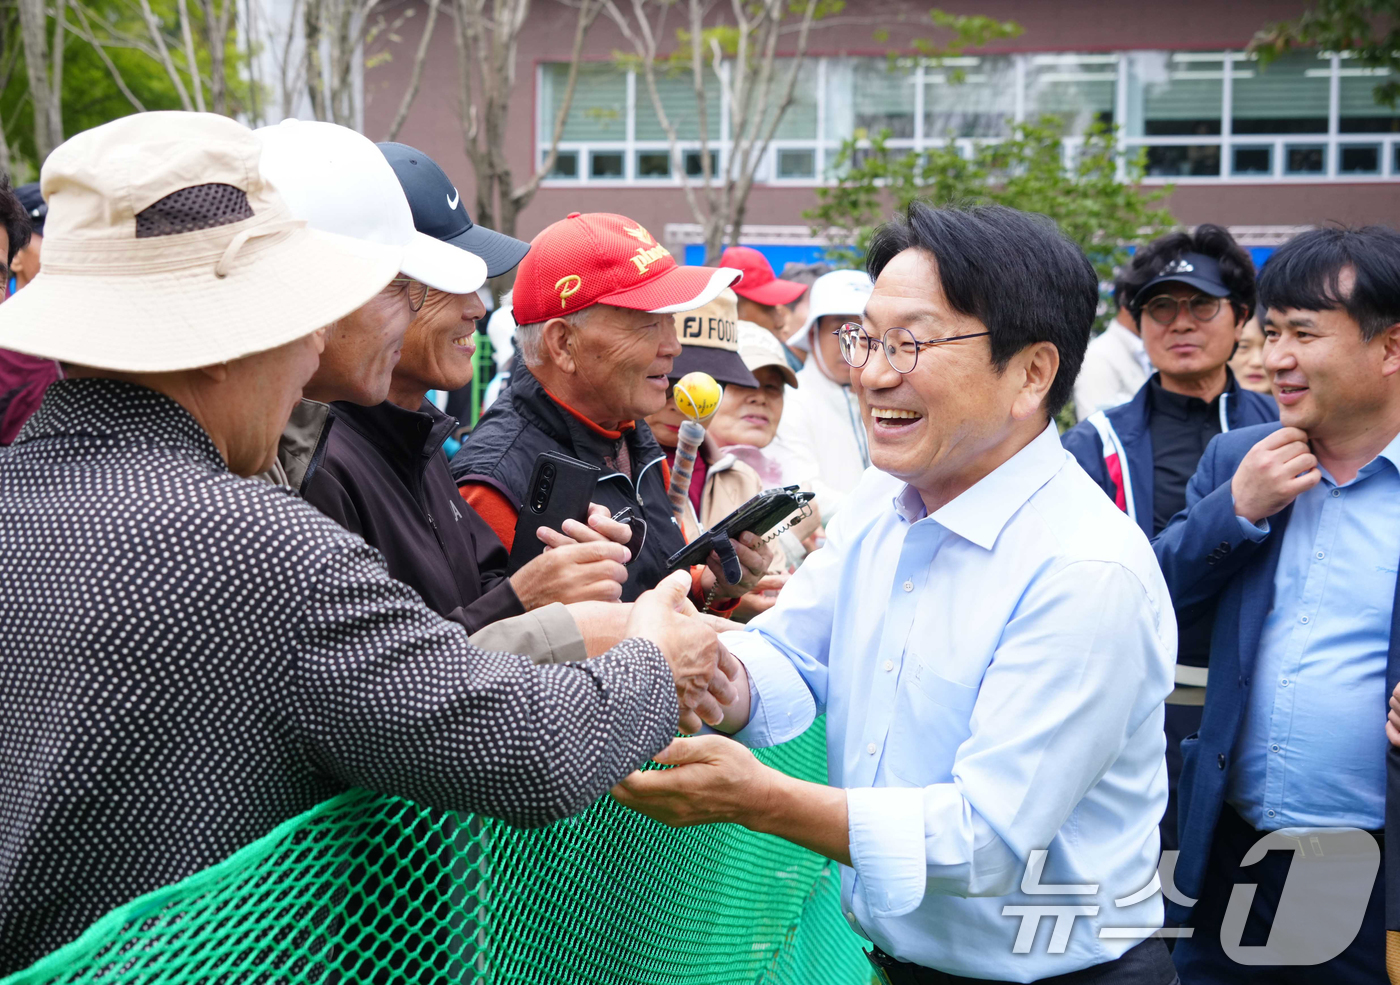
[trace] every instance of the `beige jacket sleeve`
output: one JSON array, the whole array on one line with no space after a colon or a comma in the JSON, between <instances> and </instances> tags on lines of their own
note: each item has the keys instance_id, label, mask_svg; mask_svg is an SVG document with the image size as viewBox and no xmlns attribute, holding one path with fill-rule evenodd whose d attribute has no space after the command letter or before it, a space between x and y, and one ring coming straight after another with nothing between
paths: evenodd
<instances>
[{"instance_id":1,"label":"beige jacket sleeve","mask_svg":"<svg viewBox=\"0 0 1400 985\"><path fill-rule=\"evenodd\" d=\"M553 664L588 660L585 642L577 624L565 606L560 603L552 603L537 609L489 624L470 636L470 643L485 651L513 653L528 656L536 664Z\"/></svg>"}]
</instances>

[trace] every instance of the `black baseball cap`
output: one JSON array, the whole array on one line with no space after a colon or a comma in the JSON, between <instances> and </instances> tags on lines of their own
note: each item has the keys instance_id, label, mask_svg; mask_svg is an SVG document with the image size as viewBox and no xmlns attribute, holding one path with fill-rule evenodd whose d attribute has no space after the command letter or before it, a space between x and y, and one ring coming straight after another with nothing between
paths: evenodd
<instances>
[{"instance_id":1,"label":"black baseball cap","mask_svg":"<svg viewBox=\"0 0 1400 985\"><path fill-rule=\"evenodd\" d=\"M32 182L18 187L14 190L17 197L28 215L31 227L34 233L42 236L48 208L41 195L39 182Z\"/></svg>"},{"instance_id":2,"label":"black baseball cap","mask_svg":"<svg viewBox=\"0 0 1400 985\"><path fill-rule=\"evenodd\" d=\"M421 151L401 143L383 141L377 145L390 163L408 199L417 231L474 254L486 262L488 277L496 277L509 271L519 264L531 247L528 243L474 224L462 203L460 194L440 166Z\"/></svg>"},{"instance_id":3,"label":"black baseball cap","mask_svg":"<svg viewBox=\"0 0 1400 985\"><path fill-rule=\"evenodd\" d=\"M1136 292L1134 302L1139 307L1150 298L1149 290L1160 284L1170 282L1185 283L1214 297L1225 298L1230 296L1232 292L1223 282L1218 261L1211 257L1189 251L1168 262L1161 272Z\"/></svg>"}]
</instances>

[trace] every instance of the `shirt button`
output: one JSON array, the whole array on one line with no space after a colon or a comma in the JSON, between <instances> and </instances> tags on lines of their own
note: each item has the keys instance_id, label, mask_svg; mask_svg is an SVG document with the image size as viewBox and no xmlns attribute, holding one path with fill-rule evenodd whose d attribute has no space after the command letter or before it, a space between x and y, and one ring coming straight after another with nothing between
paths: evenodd
<instances>
[{"instance_id":1,"label":"shirt button","mask_svg":"<svg viewBox=\"0 0 1400 985\"><path fill-rule=\"evenodd\" d=\"M1325 552L1321 551L1317 551L1315 557L1319 560L1325 559Z\"/></svg>"},{"instance_id":2,"label":"shirt button","mask_svg":"<svg viewBox=\"0 0 1400 985\"><path fill-rule=\"evenodd\" d=\"M1307 615L1302 615L1299 621L1303 624L1308 624L1310 620Z\"/></svg>"},{"instance_id":3,"label":"shirt button","mask_svg":"<svg viewBox=\"0 0 1400 985\"><path fill-rule=\"evenodd\" d=\"M891 672L894 668L894 662L891 660L886 660L883 665L886 672Z\"/></svg>"},{"instance_id":4,"label":"shirt button","mask_svg":"<svg viewBox=\"0 0 1400 985\"><path fill-rule=\"evenodd\" d=\"M914 586L912 580L906 580L902 587L905 592L912 592Z\"/></svg>"},{"instance_id":5,"label":"shirt button","mask_svg":"<svg viewBox=\"0 0 1400 985\"><path fill-rule=\"evenodd\" d=\"M1285 678L1281 680L1280 684L1283 688L1289 686L1289 680Z\"/></svg>"},{"instance_id":6,"label":"shirt button","mask_svg":"<svg viewBox=\"0 0 1400 985\"><path fill-rule=\"evenodd\" d=\"M1272 744L1270 748L1272 752L1276 753L1280 752L1280 746L1276 744Z\"/></svg>"},{"instance_id":7,"label":"shirt button","mask_svg":"<svg viewBox=\"0 0 1400 985\"><path fill-rule=\"evenodd\" d=\"M1331 495L1334 499L1341 496L1341 490L1335 488L1331 490Z\"/></svg>"},{"instance_id":8,"label":"shirt button","mask_svg":"<svg viewBox=\"0 0 1400 985\"><path fill-rule=\"evenodd\" d=\"M1266 810L1266 816L1272 818L1276 816L1276 812L1272 809Z\"/></svg>"},{"instance_id":9,"label":"shirt button","mask_svg":"<svg viewBox=\"0 0 1400 985\"><path fill-rule=\"evenodd\" d=\"M877 747L875 743L872 742L867 744L867 753L871 755L875 755L877 751Z\"/></svg>"}]
</instances>

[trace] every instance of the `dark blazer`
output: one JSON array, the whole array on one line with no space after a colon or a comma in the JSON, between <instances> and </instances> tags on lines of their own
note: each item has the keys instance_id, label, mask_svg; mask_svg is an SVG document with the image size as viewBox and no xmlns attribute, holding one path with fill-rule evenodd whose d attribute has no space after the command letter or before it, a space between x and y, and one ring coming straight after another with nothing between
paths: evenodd
<instances>
[{"instance_id":1,"label":"dark blazer","mask_svg":"<svg viewBox=\"0 0 1400 985\"><path fill-rule=\"evenodd\" d=\"M1149 538L1153 538L1154 494L1153 474L1154 454L1150 425L1149 381L1128 402L1101 412L1122 446L1126 461L1119 457L1115 467L1110 468L1115 449L1110 448L1106 456L1104 439L1094 421L1086 418L1062 436L1062 443L1094 481L1134 519ZM1228 368L1229 378L1226 391L1221 396L1227 431L1278 420L1277 404L1271 396L1240 388ZM1132 509L1128 509L1124 485L1132 490Z\"/></svg>"},{"instance_id":2,"label":"dark blazer","mask_svg":"<svg viewBox=\"0 0 1400 985\"><path fill-rule=\"evenodd\" d=\"M1227 784L1232 751L1245 713L1255 660L1266 616L1273 605L1274 579L1291 505L1269 519L1270 534L1258 544L1247 540L1235 513L1230 481L1243 458L1255 443L1281 426L1276 422L1225 433L1211 440L1187 489L1187 508L1175 516L1153 544L1172 597L1178 606L1218 597L1210 657L1211 670L1200 732L1181 743L1184 763L1179 789L1178 824L1181 846L1174 883L1186 896L1198 899ZM1386 699L1400 677L1400 634L1395 623L1399 605L1393 607L1386 696L1379 699L1374 727L1381 728ZM1400 914L1394 898L1400 880L1387 880L1387 914ZM1389 788L1396 789L1396 749L1388 750ZM1400 839L1400 825L1394 825L1387 807L1387 840ZM1183 921L1190 910L1169 902L1169 917ZM1400 804L1399 793L1387 803Z\"/></svg>"}]
</instances>

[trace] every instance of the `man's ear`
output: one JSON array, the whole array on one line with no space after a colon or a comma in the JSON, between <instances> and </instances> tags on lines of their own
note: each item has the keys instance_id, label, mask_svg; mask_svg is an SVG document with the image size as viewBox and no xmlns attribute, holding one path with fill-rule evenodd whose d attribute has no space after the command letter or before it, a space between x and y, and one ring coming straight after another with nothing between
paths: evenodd
<instances>
[{"instance_id":1,"label":"man's ear","mask_svg":"<svg viewBox=\"0 0 1400 985\"><path fill-rule=\"evenodd\" d=\"M553 318L546 322L541 331L541 341L550 362L563 373L574 374L578 369L573 350L575 343L575 330L568 322L559 318Z\"/></svg>"},{"instance_id":2,"label":"man's ear","mask_svg":"<svg viewBox=\"0 0 1400 985\"><path fill-rule=\"evenodd\" d=\"M197 368L195 372L199 373L216 382L222 383L227 381L229 374L229 368L228 363L220 363Z\"/></svg>"},{"instance_id":3,"label":"man's ear","mask_svg":"<svg viewBox=\"0 0 1400 985\"><path fill-rule=\"evenodd\" d=\"M1048 392L1057 376L1060 364L1059 351L1052 342L1042 341L1030 345L1016 355L1015 360L1019 365L1023 375L1022 383L1011 408L1012 417L1019 421L1043 412Z\"/></svg>"},{"instance_id":4,"label":"man's ear","mask_svg":"<svg viewBox=\"0 0 1400 985\"><path fill-rule=\"evenodd\" d=\"M1383 376L1391 376L1400 370L1400 321L1385 328L1379 336L1379 340L1382 346L1382 361L1381 368Z\"/></svg>"}]
</instances>

